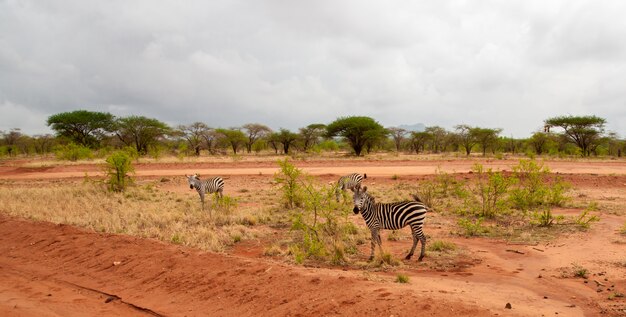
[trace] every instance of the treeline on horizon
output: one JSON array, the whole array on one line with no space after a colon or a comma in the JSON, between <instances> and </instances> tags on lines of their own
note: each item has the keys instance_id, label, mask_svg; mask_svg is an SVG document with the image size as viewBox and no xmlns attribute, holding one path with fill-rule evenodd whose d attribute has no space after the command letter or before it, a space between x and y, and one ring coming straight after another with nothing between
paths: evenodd
<instances>
[{"instance_id":1,"label":"treeline on horizon","mask_svg":"<svg viewBox=\"0 0 626 317\"><path fill-rule=\"evenodd\" d=\"M109 113L81 110L52 114L46 122L55 134L27 136L17 128L0 132L0 157L11 157L27 155L46 155L54 153L59 159L77 160L103 156L116 149L125 149L139 156L150 156L156 158L166 155L186 156L219 155L268 152L278 154L338 152L347 152L357 156L378 152L433 153L461 153L468 156L474 153L497 155L504 153L524 155L579 156L608 156L621 157L626 147L626 140L622 139L615 133L605 131L606 119L595 116L561 116L545 119L543 130L534 132L529 138L518 139L499 135L502 130L460 124L450 130L437 126L428 126L422 131L409 131L396 127L384 127L372 118L361 116L341 117L328 124L316 123L300 128L296 132L281 128L277 132L260 123L249 123L233 128L213 128L201 122L171 127L157 119L140 116L116 117Z\"/></svg>"}]
</instances>

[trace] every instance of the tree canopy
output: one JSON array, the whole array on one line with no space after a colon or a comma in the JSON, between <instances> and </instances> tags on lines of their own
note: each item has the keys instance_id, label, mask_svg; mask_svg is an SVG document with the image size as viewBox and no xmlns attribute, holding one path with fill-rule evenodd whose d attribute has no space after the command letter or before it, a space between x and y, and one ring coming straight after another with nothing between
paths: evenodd
<instances>
[{"instance_id":1,"label":"tree canopy","mask_svg":"<svg viewBox=\"0 0 626 317\"><path fill-rule=\"evenodd\" d=\"M47 119L47 124L59 136L66 137L72 141L83 146L94 147L98 146L104 136L109 132L113 132L114 122L114 117L111 113L95 112L84 110L75 110L77 111L59 113L51 116Z\"/></svg>"},{"instance_id":2,"label":"tree canopy","mask_svg":"<svg viewBox=\"0 0 626 317\"><path fill-rule=\"evenodd\" d=\"M602 136L604 132L605 119L595 116L558 116L546 120L544 124L548 127L558 127L563 129L563 135L571 142L580 148L582 156L588 156L595 144Z\"/></svg>"},{"instance_id":3,"label":"tree canopy","mask_svg":"<svg viewBox=\"0 0 626 317\"><path fill-rule=\"evenodd\" d=\"M348 117L342 117L329 124L326 128L326 134L328 137L339 136L343 137L353 149L356 155L360 156L365 145L369 143L373 143L377 140L383 138L387 135L387 130L381 125L373 119L369 117L359 116L352 116Z\"/></svg>"},{"instance_id":4,"label":"tree canopy","mask_svg":"<svg viewBox=\"0 0 626 317\"><path fill-rule=\"evenodd\" d=\"M142 116L131 116L117 119L114 127L116 127L115 132L118 137L125 145L135 147L139 154L147 154L149 146L157 142L161 138L171 132L171 129L164 123L156 119L149 118Z\"/></svg>"},{"instance_id":5,"label":"tree canopy","mask_svg":"<svg viewBox=\"0 0 626 317\"><path fill-rule=\"evenodd\" d=\"M246 148L248 153L251 153L252 147L257 140L264 137L268 136L273 131L268 127L258 123L250 123L242 126L246 131L247 135Z\"/></svg>"}]
</instances>

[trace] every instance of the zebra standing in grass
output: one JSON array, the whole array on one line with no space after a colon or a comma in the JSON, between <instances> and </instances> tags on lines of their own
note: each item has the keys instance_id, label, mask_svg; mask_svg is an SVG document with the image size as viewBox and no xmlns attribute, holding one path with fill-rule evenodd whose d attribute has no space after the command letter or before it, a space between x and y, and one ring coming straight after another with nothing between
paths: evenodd
<instances>
[{"instance_id":1,"label":"zebra standing in grass","mask_svg":"<svg viewBox=\"0 0 626 317\"><path fill-rule=\"evenodd\" d=\"M338 202L342 192L345 190L349 189L354 192L356 188L360 188L362 180L367 178L367 174L362 175L357 173L353 173L345 176L340 177L337 184L337 188L335 193L337 202Z\"/></svg>"},{"instance_id":2,"label":"zebra standing in grass","mask_svg":"<svg viewBox=\"0 0 626 317\"><path fill-rule=\"evenodd\" d=\"M190 189L196 189L196 190L200 196L202 208L204 211L204 201L205 193L216 193L216 200L223 198L224 181L221 177L217 177L209 178L203 181L201 181L198 174L186 176L190 187Z\"/></svg>"},{"instance_id":3,"label":"zebra standing in grass","mask_svg":"<svg viewBox=\"0 0 626 317\"><path fill-rule=\"evenodd\" d=\"M384 229L396 230L401 229L408 225L411 227L413 242L412 248L405 259L409 260L414 253L418 240L421 241L421 253L418 260L421 261L425 253L425 246L426 238L423 232L422 227L428 208L417 196L413 195L415 201L411 201L388 203L376 203L374 198L367 191L367 187L357 188L354 192L354 207L353 211L356 215L360 211L367 225L371 232L371 254L369 259L373 260L376 243L378 246L382 255L382 243L379 230Z\"/></svg>"}]
</instances>

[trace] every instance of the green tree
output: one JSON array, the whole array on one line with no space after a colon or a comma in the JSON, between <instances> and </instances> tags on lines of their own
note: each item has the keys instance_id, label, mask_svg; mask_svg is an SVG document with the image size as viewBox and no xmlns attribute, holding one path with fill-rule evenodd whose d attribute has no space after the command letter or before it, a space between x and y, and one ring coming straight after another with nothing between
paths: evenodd
<instances>
[{"instance_id":1,"label":"green tree","mask_svg":"<svg viewBox=\"0 0 626 317\"><path fill-rule=\"evenodd\" d=\"M558 127L563 129L563 136L570 142L576 145L581 151L582 156L589 156L592 148L595 148L597 141L601 138L604 133L604 126L606 123L606 119L595 116L560 116L547 119L544 124L548 127Z\"/></svg>"},{"instance_id":2,"label":"green tree","mask_svg":"<svg viewBox=\"0 0 626 317\"><path fill-rule=\"evenodd\" d=\"M417 155L421 152L419 151L424 151L426 145L429 140L430 140L431 136L428 132L424 131L420 132L411 132L411 138L410 138L412 150L413 149Z\"/></svg>"},{"instance_id":3,"label":"green tree","mask_svg":"<svg viewBox=\"0 0 626 317\"><path fill-rule=\"evenodd\" d=\"M201 122L196 122L189 125L182 125L178 127L178 130L186 141L188 142L189 146L193 149L196 156L199 156L204 138L205 133L210 129L207 125Z\"/></svg>"},{"instance_id":4,"label":"green tree","mask_svg":"<svg viewBox=\"0 0 626 317\"><path fill-rule=\"evenodd\" d=\"M251 153L254 143L259 139L268 136L272 131L270 128L264 125L256 123L250 123L242 126L246 131L247 135L246 148L248 153Z\"/></svg>"},{"instance_id":5,"label":"green tree","mask_svg":"<svg viewBox=\"0 0 626 317\"><path fill-rule=\"evenodd\" d=\"M548 145L551 140L551 136L547 133L538 131L538 132L533 133L533 135L527 141L537 155L542 155L545 151L546 153L547 149Z\"/></svg>"},{"instance_id":6,"label":"green tree","mask_svg":"<svg viewBox=\"0 0 626 317\"><path fill-rule=\"evenodd\" d=\"M360 116L353 116L349 117L343 117L339 118L327 126L326 133L326 137L340 136L344 138L352 148L357 156L360 156L363 149L367 144L372 144L387 135L387 130L372 118Z\"/></svg>"},{"instance_id":7,"label":"green tree","mask_svg":"<svg viewBox=\"0 0 626 317\"><path fill-rule=\"evenodd\" d=\"M433 126L431 127L426 127L425 132L430 135L429 140L430 138L431 149L434 153L438 153L445 150L446 146L446 140L449 133L443 128L438 126Z\"/></svg>"},{"instance_id":8,"label":"green tree","mask_svg":"<svg viewBox=\"0 0 626 317\"><path fill-rule=\"evenodd\" d=\"M108 133L113 131L115 121L114 116L109 113L97 112L93 112L85 110L75 110L77 111L59 113L51 116L47 120L47 125L51 127L55 132L57 136L67 137L72 141L78 144L89 147L95 147L99 146L101 141Z\"/></svg>"},{"instance_id":9,"label":"green tree","mask_svg":"<svg viewBox=\"0 0 626 317\"><path fill-rule=\"evenodd\" d=\"M278 142L280 142L283 146L284 155L285 154L289 154L289 150L292 145L298 140L298 134L296 134L286 129L281 128L278 133L274 136Z\"/></svg>"},{"instance_id":10,"label":"green tree","mask_svg":"<svg viewBox=\"0 0 626 317\"><path fill-rule=\"evenodd\" d=\"M246 143L248 139L244 133L238 129L216 129L217 133L222 135L224 141L229 144L235 154L237 154L242 145Z\"/></svg>"},{"instance_id":11,"label":"green tree","mask_svg":"<svg viewBox=\"0 0 626 317\"><path fill-rule=\"evenodd\" d=\"M475 128L465 124L455 126L456 134L455 132L457 142L464 148L467 156L470 155L473 148L478 142L476 136L474 132Z\"/></svg>"},{"instance_id":12,"label":"green tree","mask_svg":"<svg viewBox=\"0 0 626 317\"><path fill-rule=\"evenodd\" d=\"M149 118L142 116L129 116L116 120L115 128L115 133L118 137L125 145L133 147L141 154L144 155L148 153L148 147L157 143L162 138L171 133L171 129L164 123L156 119Z\"/></svg>"},{"instance_id":13,"label":"green tree","mask_svg":"<svg viewBox=\"0 0 626 317\"><path fill-rule=\"evenodd\" d=\"M400 152L402 142L408 132L406 129L395 127L389 127L391 128L387 128L394 142L395 147L397 152Z\"/></svg>"},{"instance_id":14,"label":"green tree","mask_svg":"<svg viewBox=\"0 0 626 317\"><path fill-rule=\"evenodd\" d=\"M488 148L492 148L496 145L498 140L498 136L502 129L493 129L476 127L470 129L470 132L474 137L477 143L481 146L482 150L483 156L486 156L486 152Z\"/></svg>"},{"instance_id":15,"label":"green tree","mask_svg":"<svg viewBox=\"0 0 626 317\"><path fill-rule=\"evenodd\" d=\"M300 139L301 137L302 143L303 151L308 152L309 148L319 143L320 138L323 136L326 129L326 125L322 124L311 124L306 127L299 129Z\"/></svg>"}]
</instances>

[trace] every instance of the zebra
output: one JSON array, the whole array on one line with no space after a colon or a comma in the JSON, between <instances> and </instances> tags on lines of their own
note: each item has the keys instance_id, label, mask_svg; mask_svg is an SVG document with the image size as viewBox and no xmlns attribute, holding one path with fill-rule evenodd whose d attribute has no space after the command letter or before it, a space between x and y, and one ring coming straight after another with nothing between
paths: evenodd
<instances>
[{"instance_id":1,"label":"zebra","mask_svg":"<svg viewBox=\"0 0 626 317\"><path fill-rule=\"evenodd\" d=\"M202 210L204 210L204 201L205 193L216 193L216 199L220 199L223 198L224 180L220 177L214 177L201 181L198 174L192 175L186 175L190 188L191 189L196 189L196 190L200 196Z\"/></svg>"},{"instance_id":2,"label":"zebra","mask_svg":"<svg viewBox=\"0 0 626 317\"><path fill-rule=\"evenodd\" d=\"M418 240L421 241L421 252L418 261L422 260L425 254L425 248L426 238L423 232L422 227L426 214L429 209L416 195L413 195L414 201L410 201L387 203L376 203L374 198L367 191L367 186L355 189L353 197L354 201L353 213L358 214L359 210L371 232L371 253L369 258L370 262L374 258L375 244L377 244L382 255L382 243L379 230L384 229L396 230L401 229L408 225L411 227L413 242L412 248L405 258L407 261L413 256Z\"/></svg>"},{"instance_id":3,"label":"zebra","mask_svg":"<svg viewBox=\"0 0 626 317\"><path fill-rule=\"evenodd\" d=\"M340 177L337 183L337 187L335 192L336 196L336 200L338 203L342 192L345 190L349 189L354 192L356 188L360 188L362 180L367 178L367 174L362 175L357 173L350 174Z\"/></svg>"}]
</instances>

